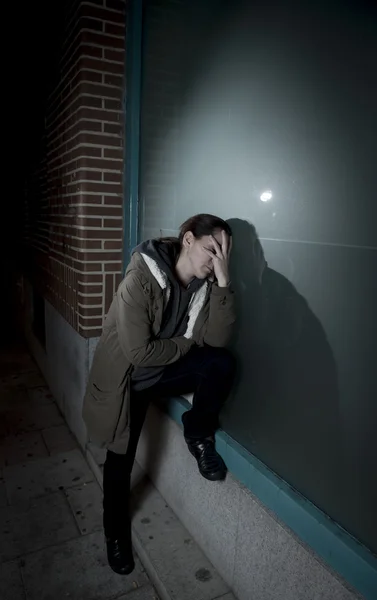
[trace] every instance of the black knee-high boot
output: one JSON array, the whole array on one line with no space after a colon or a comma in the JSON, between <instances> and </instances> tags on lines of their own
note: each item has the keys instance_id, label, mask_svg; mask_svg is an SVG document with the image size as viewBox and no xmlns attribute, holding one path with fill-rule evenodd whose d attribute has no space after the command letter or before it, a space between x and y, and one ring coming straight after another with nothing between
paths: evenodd
<instances>
[{"instance_id":1,"label":"black knee-high boot","mask_svg":"<svg viewBox=\"0 0 377 600\"><path fill-rule=\"evenodd\" d=\"M129 511L130 485L130 471L128 463L128 457L125 455L121 455L108 451L104 467L103 480L103 490L104 494L103 503L103 523L106 540L108 560L109 564L114 571L119 574L130 574L134 568L134 562L132 550L131 525Z\"/></svg>"}]
</instances>

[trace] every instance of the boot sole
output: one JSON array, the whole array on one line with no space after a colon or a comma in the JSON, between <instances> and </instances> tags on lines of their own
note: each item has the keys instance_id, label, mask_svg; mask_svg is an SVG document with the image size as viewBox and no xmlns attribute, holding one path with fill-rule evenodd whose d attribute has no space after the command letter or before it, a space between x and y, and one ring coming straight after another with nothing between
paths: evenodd
<instances>
[{"instance_id":1,"label":"boot sole","mask_svg":"<svg viewBox=\"0 0 377 600\"><path fill-rule=\"evenodd\" d=\"M135 565L134 563L126 566L127 567L122 568L118 568L114 566L109 563L110 568L116 573L120 575L127 575L131 574L134 570L135 569Z\"/></svg>"}]
</instances>

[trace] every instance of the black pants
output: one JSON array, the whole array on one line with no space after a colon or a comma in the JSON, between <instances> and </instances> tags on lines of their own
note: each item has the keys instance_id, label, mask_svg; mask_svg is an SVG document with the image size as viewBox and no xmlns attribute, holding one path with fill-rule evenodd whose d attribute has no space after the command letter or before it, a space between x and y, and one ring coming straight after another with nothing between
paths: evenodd
<instances>
[{"instance_id":1,"label":"black pants","mask_svg":"<svg viewBox=\"0 0 377 600\"><path fill-rule=\"evenodd\" d=\"M128 536L130 532L129 507L130 478L140 435L151 398L173 396L194 392L192 408L183 414L184 436L191 438L203 438L214 434L219 425L219 413L230 391L234 379L235 363L232 355L226 349L207 346L201 348L194 346L188 354L177 362L167 366L159 382L143 392L132 392L130 407L130 437L127 453L121 455L108 451L104 467L103 481L104 501L104 528L106 537L117 537Z\"/></svg>"}]
</instances>

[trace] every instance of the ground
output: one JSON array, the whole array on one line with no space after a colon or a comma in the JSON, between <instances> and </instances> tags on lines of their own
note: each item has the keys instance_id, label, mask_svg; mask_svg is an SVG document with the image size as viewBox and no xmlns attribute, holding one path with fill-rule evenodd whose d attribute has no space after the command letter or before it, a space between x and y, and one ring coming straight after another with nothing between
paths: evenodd
<instances>
[{"instance_id":1,"label":"ground","mask_svg":"<svg viewBox=\"0 0 377 600\"><path fill-rule=\"evenodd\" d=\"M21 342L9 344L0 350L0 596L1 600L159 600L137 556L135 571L128 577L117 576L107 565L101 519L102 494L99 485L68 428L36 365Z\"/></svg>"}]
</instances>

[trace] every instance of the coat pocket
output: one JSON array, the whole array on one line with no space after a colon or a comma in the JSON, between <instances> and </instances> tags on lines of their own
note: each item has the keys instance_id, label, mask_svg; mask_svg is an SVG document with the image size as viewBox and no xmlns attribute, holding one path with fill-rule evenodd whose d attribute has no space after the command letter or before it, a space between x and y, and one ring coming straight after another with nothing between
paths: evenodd
<instances>
[{"instance_id":1,"label":"coat pocket","mask_svg":"<svg viewBox=\"0 0 377 600\"><path fill-rule=\"evenodd\" d=\"M128 410L124 407L126 386L124 385L115 390L109 391L103 390L94 382L89 385L84 399L83 410L83 418L86 425L89 439L93 442L101 447L106 447L113 442L118 426L121 414L125 414L126 418L122 424L123 428L127 426L127 420Z\"/></svg>"}]
</instances>

